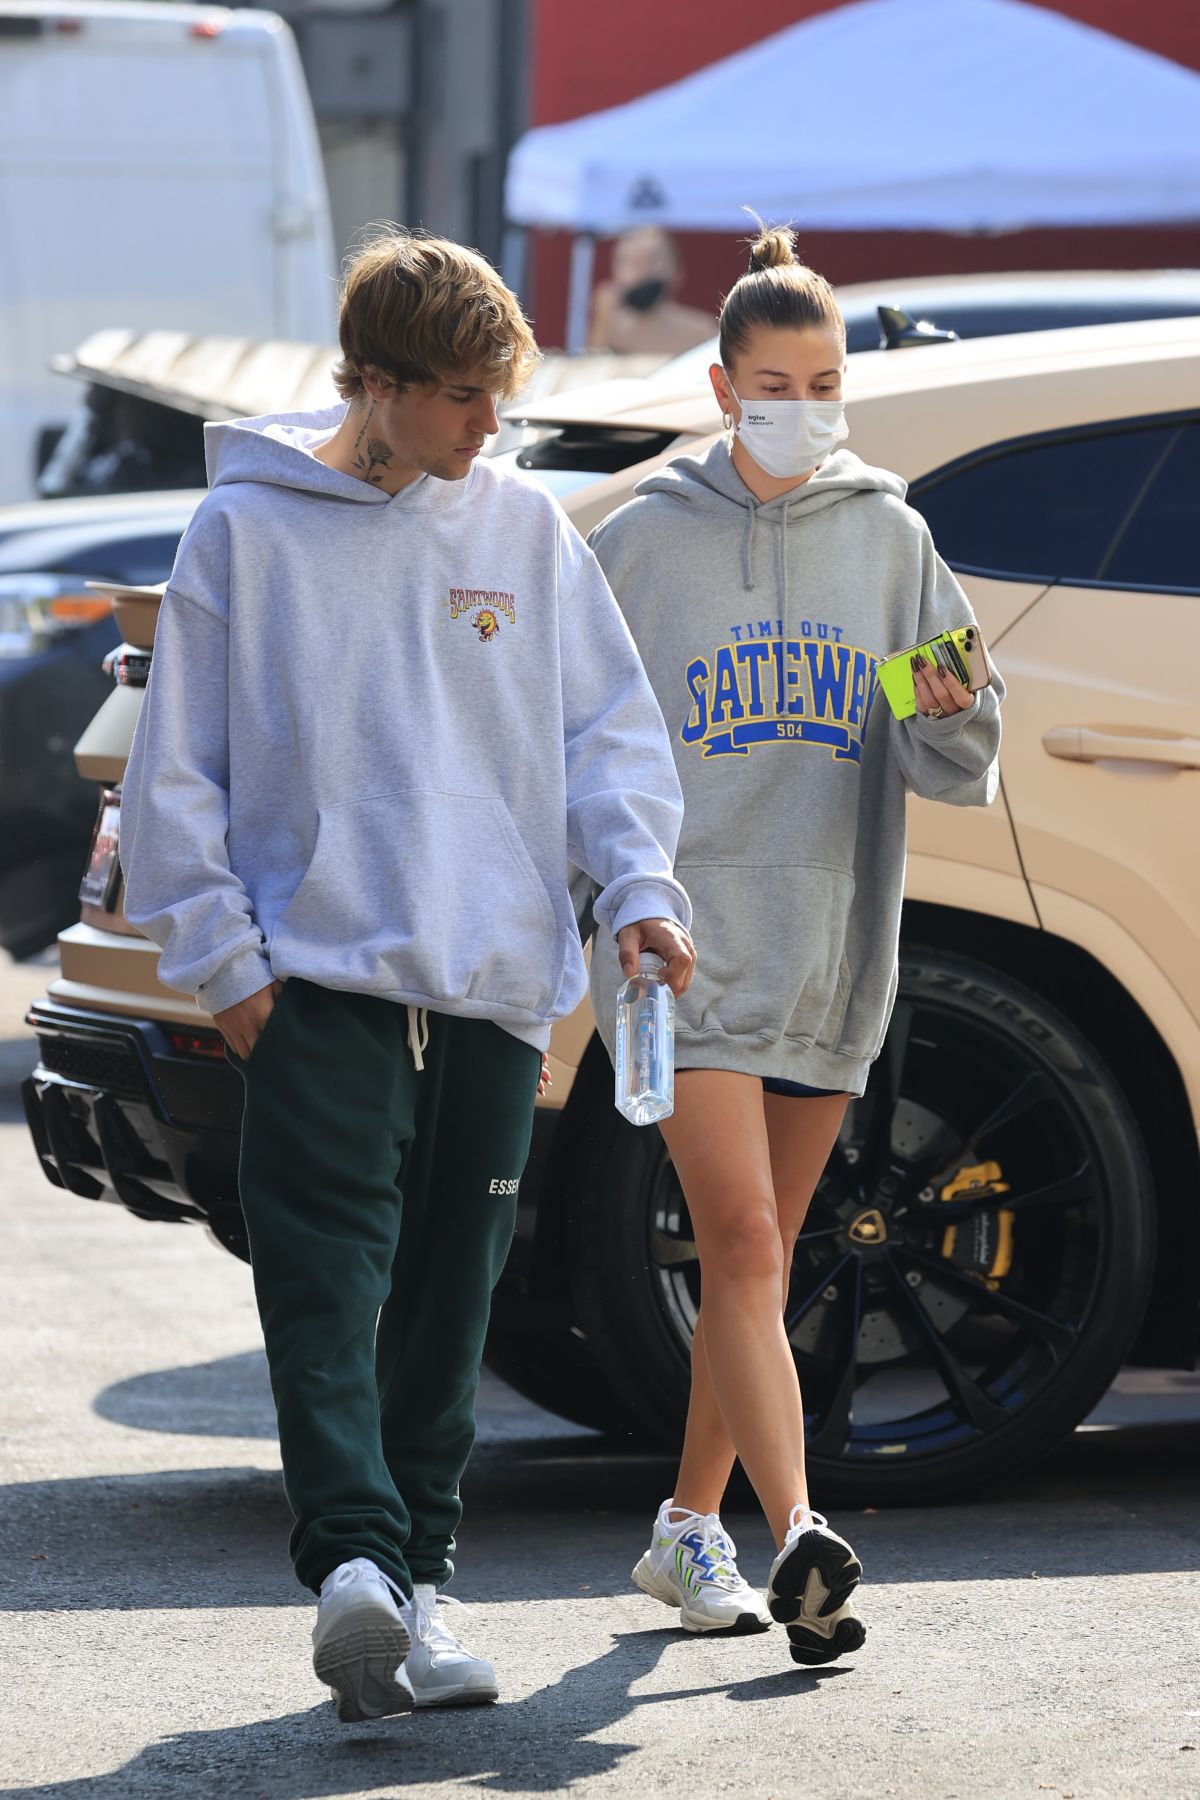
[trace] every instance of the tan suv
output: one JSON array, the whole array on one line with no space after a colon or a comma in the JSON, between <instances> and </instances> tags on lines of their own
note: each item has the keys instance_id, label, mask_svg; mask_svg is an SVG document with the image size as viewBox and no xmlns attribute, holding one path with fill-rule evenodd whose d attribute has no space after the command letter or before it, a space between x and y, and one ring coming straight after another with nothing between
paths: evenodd
<instances>
[{"instance_id":1,"label":"tan suv","mask_svg":"<svg viewBox=\"0 0 1200 1800\"><path fill-rule=\"evenodd\" d=\"M915 354L856 355L846 383L855 451L900 473L967 588L1008 681L1001 798L985 813L912 803L899 996L892 1029L864 1101L853 1106L796 1253L786 1321L802 1378L819 1491L861 1501L929 1498L1011 1469L1046 1450L1086 1414L1124 1360L1192 1366L1200 1295L1200 829L1200 616L1200 319L1184 319L932 345ZM81 772L107 786L81 922L61 937L62 975L30 1013L42 1058L25 1091L31 1128L49 1179L92 1197L116 1197L141 1216L203 1218L226 1247L245 1254L236 1187L239 1088L206 1014L156 983L156 950L123 922L114 854L119 784L153 644L155 595L120 596L117 686L78 749ZM668 1442L680 1429L699 1276L685 1205L657 1133L629 1128L612 1109L611 1075L584 1008L554 1033L555 1089L540 1114L513 1255L498 1297L488 1359L526 1394L575 1420ZM585 532L671 454L707 443L717 425L711 394L688 381L621 382L545 403L529 416L545 433L514 458L554 489Z\"/></svg>"}]
</instances>

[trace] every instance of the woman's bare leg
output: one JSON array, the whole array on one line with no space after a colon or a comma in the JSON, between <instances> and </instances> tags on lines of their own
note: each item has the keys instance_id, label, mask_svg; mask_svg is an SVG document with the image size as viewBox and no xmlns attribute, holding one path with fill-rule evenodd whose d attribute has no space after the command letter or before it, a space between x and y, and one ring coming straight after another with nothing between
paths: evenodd
<instances>
[{"instance_id":1,"label":"woman's bare leg","mask_svg":"<svg viewBox=\"0 0 1200 1800\"><path fill-rule=\"evenodd\" d=\"M785 1282L782 1296L785 1304L794 1246L806 1219L813 1195L842 1127L850 1097L844 1094L816 1097L804 1097L764 1094L764 1107L778 1217L785 1253Z\"/></svg>"},{"instance_id":2,"label":"woman's bare leg","mask_svg":"<svg viewBox=\"0 0 1200 1800\"><path fill-rule=\"evenodd\" d=\"M691 1383L684 1439L674 1493L675 1503L679 1508L700 1513L718 1512L736 1457L732 1439L717 1401L708 1365L704 1341L703 1308L697 1318L691 1352Z\"/></svg>"},{"instance_id":3,"label":"woman's bare leg","mask_svg":"<svg viewBox=\"0 0 1200 1800\"><path fill-rule=\"evenodd\" d=\"M779 1320L787 1291L793 1248L818 1181L841 1126L847 1103L846 1096L807 1098L761 1095L761 1084L754 1080L767 1141L774 1219L780 1249ZM697 1322L692 1357L692 1385L684 1445L675 1492L677 1505L699 1512L718 1512L735 1457L734 1441L718 1401L709 1360L706 1323L712 1311L706 1303ZM803 1452L803 1421L800 1413L797 1479L788 1506L807 1501ZM709 1275L701 1275L705 1297L714 1285ZM772 1520L778 1543L782 1543L786 1517L781 1528ZM796 1379L788 1348L788 1363L793 1388ZM692 1197L680 1171L690 1210ZM726 1079L717 1072L703 1072L720 1081ZM702 1072L688 1072L689 1082Z\"/></svg>"}]
</instances>

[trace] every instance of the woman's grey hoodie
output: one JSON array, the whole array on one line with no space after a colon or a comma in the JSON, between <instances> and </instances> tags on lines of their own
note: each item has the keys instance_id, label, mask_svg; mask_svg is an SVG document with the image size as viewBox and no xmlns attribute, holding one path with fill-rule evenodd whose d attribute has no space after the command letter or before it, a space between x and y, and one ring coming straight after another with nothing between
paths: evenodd
<instances>
[{"instance_id":1,"label":"woman's grey hoodie","mask_svg":"<svg viewBox=\"0 0 1200 1800\"><path fill-rule=\"evenodd\" d=\"M624 611L666 719L684 795L684 820L675 867L693 902L698 973L676 1012L676 1065L734 1070L859 1094L882 1045L894 1000L905 855L905 792L960 805L988 805L998 786L1000 677L964 714L896 721L875 681L879 658L974 618L966 596L935 550L925 521L905 503L905 482L840 449L803 486L760 505L741 481L724 440L698 458L680 458L638 485L637 496L597 528L590 541ZM621 975L611 946L600 935L592 959L592 999L611 1051L612 997Z\"/></svg>"}]
</instances>

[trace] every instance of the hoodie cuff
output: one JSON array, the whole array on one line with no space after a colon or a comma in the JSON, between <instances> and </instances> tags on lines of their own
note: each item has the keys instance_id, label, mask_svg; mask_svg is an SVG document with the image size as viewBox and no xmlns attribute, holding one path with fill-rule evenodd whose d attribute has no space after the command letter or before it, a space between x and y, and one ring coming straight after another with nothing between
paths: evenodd
<instances>
[{"instance_id":1,"label":"hoodie cuff","mask_svg":"<svg viewBox=\"0 0 1200 1800\"><path fill-rule=\"evenodd\" d=\"M912 715L912 724L918 735L935 745L957 737L980 714L979 695L974 694L971 706L964 710L949 714L939 719L931 718L919 712Z\"/></svg>"},{"instance_id":2,"label":"hoodie cuff","mask_svg":"<svg viewBox=\"0 0 1200 1800\"><path fill-rule=\"evenodd\" d=\"M196 994L197 1000L213 1017L269 986L274 980L271 964L261 945L252 945L237 952L221 965L211 980L201 985Z\"/></svg>"},{"instance_id":3,"label":"hoodie cuff","mask_svg":"<svg viewBox=\"0 0 1200 1800\"><path fill-rule=\"evenodd\" d=\"M628 887L622 895L618 909L612 918L609 927L614 938L627 926L649 919L671 919L685 930L689 930L692 920L691 904L679 883L647 881Z\"/></svg>"}]
</instances>

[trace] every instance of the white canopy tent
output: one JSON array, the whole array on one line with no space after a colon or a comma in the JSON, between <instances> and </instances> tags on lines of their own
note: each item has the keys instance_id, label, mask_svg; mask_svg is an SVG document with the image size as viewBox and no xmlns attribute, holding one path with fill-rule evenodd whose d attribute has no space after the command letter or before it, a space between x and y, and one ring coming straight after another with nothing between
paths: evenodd
<instances>
[{"instance_id":1,"label":"white canopy tent","mask_svg":"<svg viewBox=\"0 0 1200 1800\"><path fill-rule=\"evenodd\" d=\"M678 82L617 108L525 134L510 155L506 210L513 225L568 229L581 237L573 263L573 329L577 335L586 301L592 239L648 223L681 230L744 232L747 204L771 222L791 220L810 230L937 230L972 234L1051 226L1131 225L1200 220L1200 74L1024 0L859 0L784 30Z\"/></svg>"}]
</instances>

